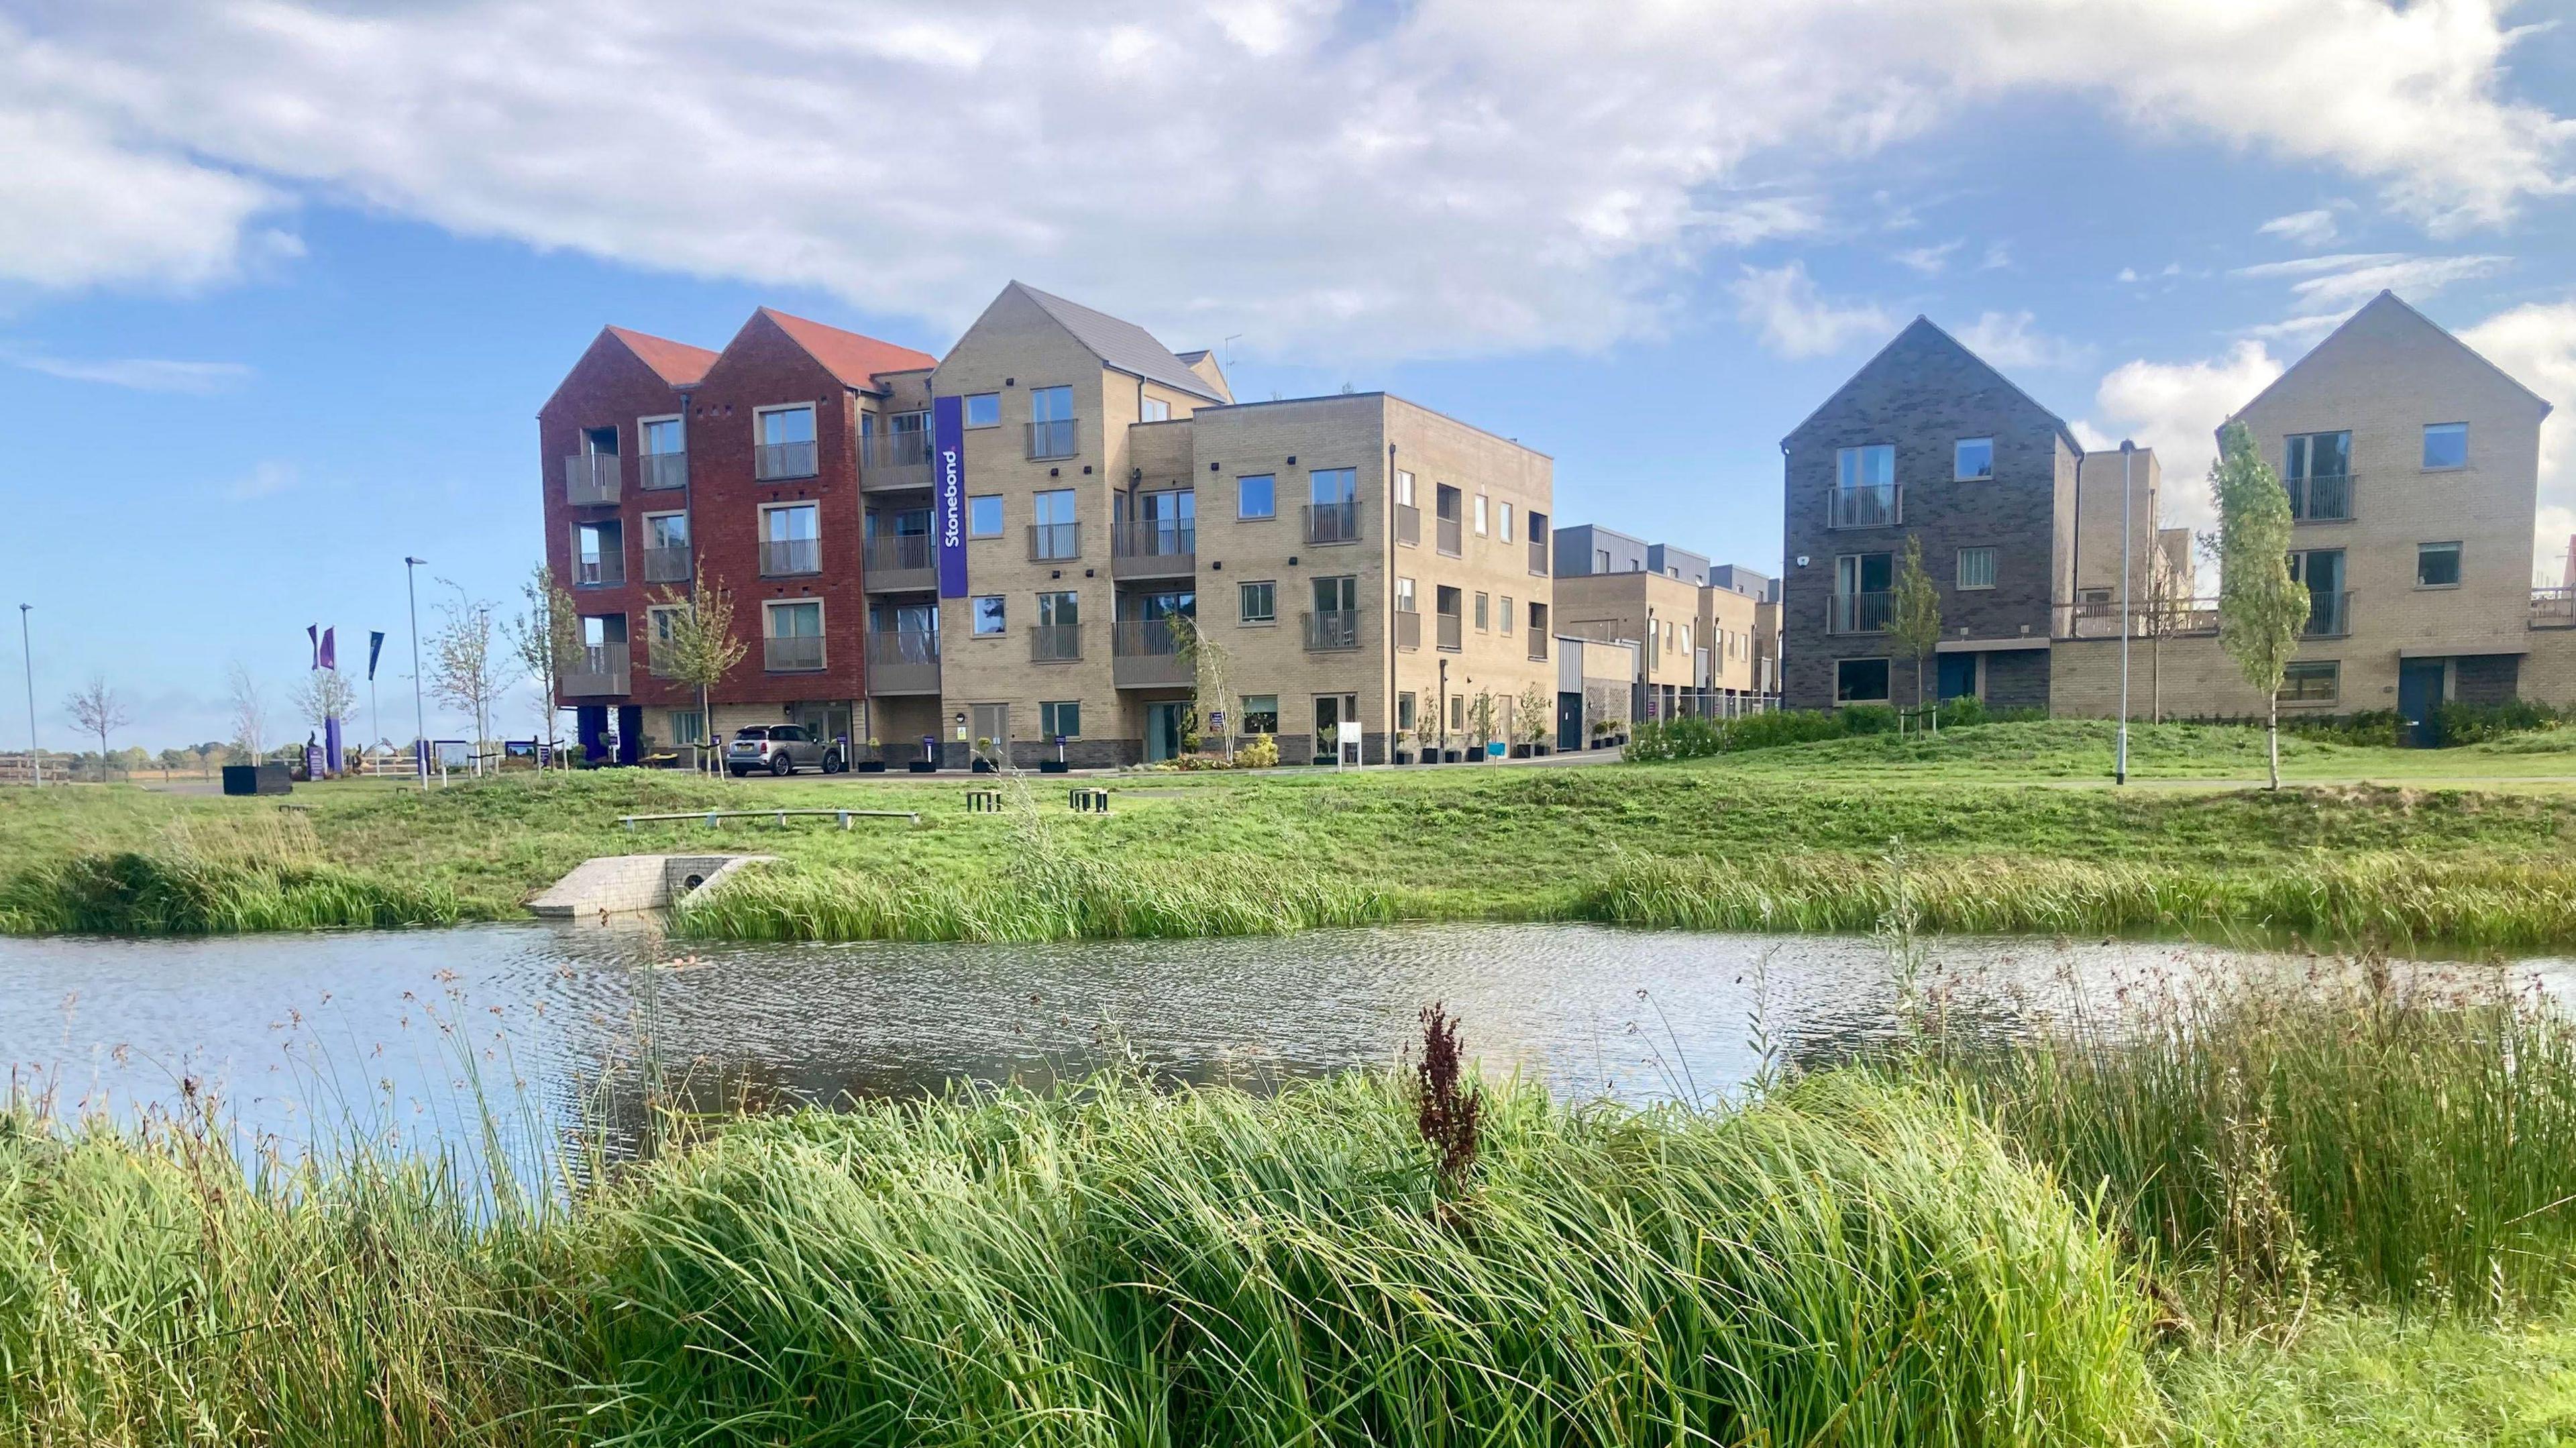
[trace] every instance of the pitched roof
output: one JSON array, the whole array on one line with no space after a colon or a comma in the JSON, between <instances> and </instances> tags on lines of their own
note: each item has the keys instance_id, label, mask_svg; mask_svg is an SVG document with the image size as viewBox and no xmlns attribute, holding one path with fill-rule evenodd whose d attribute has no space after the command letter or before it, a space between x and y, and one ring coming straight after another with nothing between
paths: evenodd
<instances>
[{"instance_id":1,"label":"pitched roof","mask_svg":"<svg viewBox=\"0 0 2576 1448\"><path fill-rule=\"evenodd\" d=\"M2048 419L2073 452L2080 455L2087 450L2061 417L2032 397L1998 369L1926 316L1920 314L1856 371L1781 440L1783 448L1810 424L1859 378L1911 337L1926 332L1967 357Z\"/></svg>"},{"instance_id":2,"label":"pitched roof","mask_svg":"<svg viewBox=\"0 0 2576 1448\"><path fill-rule=\"evenodd\" d=\"M2554 408L2552 403L2388 289L2384 289L2357 309L2253 397L2230 413L2227 420L2231 421L2250 410L2365 315L2386 307L2393 307L2437 334L2539 404L2544 416ZM2225 425L2223 421L2219 430L2223 434Z\"/></svg>"},{"instance_id":3,"label":"pitched roof","mask_svg":"<svg viewBox=\"0 0 2576 1448\"><path fill-rule=\"evenodd\" d=\"M611 325L603 330L619 340L639 359L671 385L677 387L692 386L701 379L718 354L712 351L661 337Z\"/></svg>"},{"instance_id":4,"label":"pitched roof","mask_svg":"<svg viewBox=\"0 0 2576 1448\"><path fill-rule=\"evenodd\" d=\"M1014 281L1009 284L1052 317L1107 366L1217 403L1226 400L1186 363L1139 326Z\"/></svg>"},{"instance_id":5,"label":"pitched roof","mask_svg":"<svg viewBox=\"0 0 2576 1448\"><path fill-rule=\"evenodd\" d=\"M880 374L925 370L936 366L938 359L917 350L786 314L764 306L757 313L775 324L845 386L865 390L879 390L875 379Z\"/></svg>"}]
</instances>

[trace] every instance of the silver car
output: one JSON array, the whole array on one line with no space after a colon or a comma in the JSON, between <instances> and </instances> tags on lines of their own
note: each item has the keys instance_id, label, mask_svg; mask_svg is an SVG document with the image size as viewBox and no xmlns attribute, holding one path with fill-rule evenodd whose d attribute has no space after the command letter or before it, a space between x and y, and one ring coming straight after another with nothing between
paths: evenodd
<instances>
[{"instance_id":1,"label":"silver car","mask_svg":"<svg viewBox=\"0 0 2576 1448\"><path fill-rule=\"evenodd\" d=\"M845 771L848 763L837 741L822 739L801 725L747 726L737 731L726 753L725 765L737 778L759 769L781 777L794 774L800 767L813 767L827 774Z\"/></svg>"}]
</instances>

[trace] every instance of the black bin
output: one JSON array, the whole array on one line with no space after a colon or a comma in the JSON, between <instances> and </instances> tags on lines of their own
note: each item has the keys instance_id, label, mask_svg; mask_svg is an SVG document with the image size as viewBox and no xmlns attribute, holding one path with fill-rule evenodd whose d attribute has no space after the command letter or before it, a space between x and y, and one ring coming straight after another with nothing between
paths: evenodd
<instances>
[{"instance_id":1,"label":"black bin","mask_svg":"<svg viewBox=\"0 0 2576 1448\"><path fill-rule=\"evenodd\" d=\"M283 795L290 793L292 788L289 767L283 764L268 763L256 765L226 765L222 767L223 793L228 796Z\"/></svg>"}]
</instances>

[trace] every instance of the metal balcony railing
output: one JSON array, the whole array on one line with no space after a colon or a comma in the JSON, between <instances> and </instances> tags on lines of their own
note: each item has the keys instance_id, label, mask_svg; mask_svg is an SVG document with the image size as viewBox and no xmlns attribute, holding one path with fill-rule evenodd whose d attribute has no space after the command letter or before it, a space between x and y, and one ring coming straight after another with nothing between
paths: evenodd
<instances>
[{"instance_id":1,"label":"metal balcony railing","mask_svg":"<svg viewBox=\"0 0 2576 1448\"><path fill-rule=\"evenodd\" d=\"M566 502L572 506L613 505L620 501L621 469L619 455L611 453L568 456L564 460Z\"/></svg>"},{"instance_id":2,"label":"metal balcony railing","mask_svg":"<svg viewBox=\"0 0 2576 1448\"><path fill-rule=\"evenodd\" d=\"M825 640L820 636L771 636L764 639L764 667L769 672L808 672L825 668Z\"/></svg>"},{"instance_id":3,"label":"metal balcony railing","mask_svg":"<svg viewBox=\"0 0 2576 1448\"><path fill-rule=\"evenodd\" d=\"M1062 662L1079 660L1081 656L1081 633L1079 624L1041 624L1030 629L1032 662Z\"/></svg>"},{"instance_id":4,"label":"metal balcony railing","mask_svg":"<svg viewBox=\"0 0 2576 1448\"><path fill-rule=\"evenodd\" d=\"M871 630L865 638L866 688L869 695L937 694L940 687L940 640L936 631L916 629L879 630Z\"/></svg>"},{"instance_id":5,"label":"metal balcony railing","mask_svg":"<svg viewBox=\"0 0 2576 1448\"><path fill-rule=\"evenodd\" d=\"M1420 540L1420 514L1418 508L1410 504L1398 504L1394 508L1396 539L1401 545L1418 547Z\"/></svg>"},{"instance_id":6,"label":"metal balcony railing","mask_svg":"<svg viewBox=\"0 0 2576 1448\"><path fill-rule=\"evenodd\" d=\"M690 581L691 575L691 549L685 545L643 548L643 576L647 582L674 583Z\"/></svg>"},{"instance_id":7,"label":"metal balcony railing","mask_svg":"<svg viewBox=\"0 0 2576 1448\"><path fill-rule=\"evenodd\" d=\"M1436 646L1439 651L1458 652L1462 649L1463 621L1461 615L1450 613L1436 614Z\"/></svg>"},{"instance_id":8,"label":"metal balcony railing","mask_svg":"<svg viewBox=\"0 0 2576 1448\"><path fill-rule=\"evenodd\" d=\"M1846 488L1838 487L1831 494L1828 526L1837 529L1894 526L1902 521L1902 485L1889 484Z\"/></svg>"},{"instance_id":9,"label":"metal balcony railing","mask_svg":"<svg viewBox=\"0 0 2576 1448\"><path fill-rule=\"evenodd\" d=\"M1113 641L1113 657L1161 657L1177 655L1179 648L1178 634L1166 619L1117 620Z\"/></svg>"},{"instance_id":10,"label":"metal balcony railing","mask_svg":"<svg viewBox=\"0 0 2576 1448\"><path fill-rule=\"evenodd\" d=\"M1462 521L1455 517L1442 516L1436 519L1436 549L1442 556L1461 557L1463 552L1463 534Z\"/></svg>"},{"instance_id":11,"label":"metal balcony railing","mask_svg":"<svg viewBox=\"0 0 2576 1448\"><path fill-rule=\"evenodd\" d=\"M2576 587L2536 588L2531 593L2528 619L2530 628L2541 629L2576 628Z\"/></svg>"},{"instance_id":12,"label":"metal balcony railing","mask_svg":"<svg viewBox=\"0 0 2576 1448\"><path fill-rule=\"evenodd\" d=\"M1550 575L1549 542L1541 537L1533 536L1527 542L1528 571L1532 576L1545 577Z\"/></svg>"},{"instance_id":13,"label":"metal balcony railing","mask_svg":"<svg viewBox=\"0 0 2576 1448\"><path fill-rule=\"evenodd\" d=\"M1356 610L1309 611L1303 615L1305 648L1309 651L1345 651L1357 649L1360 645L1359 614Z\"/></svg>"},{"instance_id":14,"label":"metal balcony railing","mask_svg":"<svg viewBox=\"0 0 2576 1448\"><path fill-rule=\"evenodd\" d=\"M1357 499L1329 503L1303 505L1304 539L1311 544L1336 544L1357 542L1360 536L1360 506Z\"/></svg>"},{"instance_id":15,"label":"metal balcony railing","mask_svg":"<svg viewBox=\"0 0 2576 1448\"><path fill-rule=\"evenodd\" d=\"M2302 632L2303 637L2316 638L2348 637L2350 630L2353 593L2349 591L2311 593L2310 613Z\"/></svg>"},{"instance_id":16,"label":"metal balcony railing","mask_svg":"<svg viewBox=\"0 0 2576 1448\"><path fill-rule=\"evenodd\" d=\"M929 434L917 431L872 434L865 439L861 460L861 487L868 490L928 487L931 483L931 440Z\"/></svg>"},{"instance_id":17,"label":"metal balcony railing","mask_svg":"<svg viewBox=\"0 0 2576 1448\"><path fill-rule=\"evenodd\" d=\"M1078 449L1078 431L1074 419L1045 420L1027 423L1027 457L1032 460L1052 460L1074 457Z\"/></svg>"},{"instance_id":18,"label":"metal balcony railing","mask_svg":"<svg viewBox=\"0 0 2576 1448\"><path fill-rule=\"evenodd\" d=\"M863 568L869 572L908 572L929 569L934 565L934 539L926 534L881 534L867 539L863 546Z\"/></svg>"},{"instance_id":19,"label":"metal balcony railing","mask_svg":"<svg viewBox=\"0 0 2576 1448\"><path fill-rule=\"evenodd\" d=\"M586 646L562 679L562 690L567 697L586 697L627 694L630 689L630 657L628 644L618 643Z\"/></svg>"},{"instance_id":20,"label":"metal balcony railing","mask_svg":"<svg viewBox=\"0 0 2576 1448\"><path fill-rule=\"evenodd\" d=\"M1421 647L1421 616L1416 610L1404 609L1395 612L1394 644L1400 650L1415 651Z\"/></svg>"},{"instance_id":21,"label":"metal balcony railing","mask_svg":"<svg viewBox=\"0 0 2576 1448\"><path fill-rule=\"evenodd\" d=\"M793 539L765 541L759 545L759 565L762 576L774 577L817 573L821 571L820 539L812 538Z\"/></svg>"},{"instance_id":22,"label":"metal balcony railing","mask_svg":"<svg viewBox=\"0 0 2576 1448\"><path fill-rule=\"evenodd\" d=\"M2150 601L2132 602L2129 611L2131 638L2179 637L2213 635L2220 629L2217 602L2215 598L2171 599L2159 605ZM2121 604L2115 601L2082 601L2057 607L2059 638L2120 638Z\"/></svg>"},{"instance_id":23,"label":"metal balcony railing","mask_svg":"<svg viewBox=\"0 0 2576 1448\"><path fill-rule=\"evenodd\" d=\"M1169 519L1127 519L1113 524L1113 577L1142 577L1195 571L1195 522Z\"/></svg>"},{"instance_id":24,"label":"metal balcony railing","mask_svg":"<svg viewBox=\"0 0 2576 1448\"><path fill-rule=\"evenodd\" d=\"M623 585L626 580L623 553L614 554L584 554L576 562L575 586L590 587L606 587Z\"/></svg>"},{"instance_id":25,"label":"metal balcony railing","mask_svg":"<svg viewBox=\"0 0 2576 1448\"><path fill-rule=\"evenodd\" d=\"M813 440L756 444L755 449L755 468L757 478L764 481L811 477L817 473L817 446Z\"/></svg>"},{"instance_id":26,"label":"metal balcony railing","mask_svg":"<svg viewBox=\"0 0 2576 1448\"><path fill-rule=\"evenodd\" d=\"M1195 672L1191 661L1181 656L1178 636L1167 619L1117 620L1113 630L1113 685L1120 688L1185 686L1193 682Z\"/></svg>"},{"instance_id":27,"label":"metal balcony railing","mask_svg":"<svg viewBox=\"0 0 2576 1448\"><path fill-rule=\"evenodd\" d=\"M1031 561L1041 562L1074 560L1080 558L1080 531L1078 523L1030 524L1028 528L1029 556Z\"/></svg>"},{"instance_id":28,"label":"metal balcony railing","mask_svg":"<svg viewBox=\"0 0 2576 1448\"><path fill-rule=\"evenodd\" d=\"M688 484L687 452L683 451L662 452L639 455L639 489L651 491L682 489Z\"/></svg>"},{"instance_id":29,"label":"metal balcony railing","mask_svg":"<svg viewBox=\"0 0 2576 1448\"><path fill-rule=\"evenodd\" d=\"M1887 628L1892 612L1892 591L1830 595L1827 633L1832 634L1882 633Z\"/></svg>"},{"instance_id":30,"label":"metal balcony railing","mask_svg":"<svg viewBox=\"0 0 2576 1448\"><path fill-rule=\"evenodd\" d=\"M2283 479L2283 485L2289 497L2293 520L2299 522L2333 522L2350 521L2353 517L2353 477L2347 473Z\"/></svg>"}]
</instances>

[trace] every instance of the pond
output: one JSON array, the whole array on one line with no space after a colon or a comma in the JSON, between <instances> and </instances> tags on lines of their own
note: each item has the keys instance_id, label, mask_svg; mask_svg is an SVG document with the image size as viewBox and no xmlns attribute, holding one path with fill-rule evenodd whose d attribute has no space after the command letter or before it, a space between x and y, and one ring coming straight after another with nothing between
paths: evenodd
<instances>
[{"instance_id":1,"label":"pond","mask_svg":"<svg viewBox=\"0 0 2576 1448\"><path fill-rule=\"evenodd\" d=\"M1128 1059L1171 1079L1251 1084L1401 1061L1425 1004L1445 1001L1488 1070L1524 1073L1569 1096L1714 1098L1776 1063L1829 1061L1894 1032L1908 991L1982 1030L2014 1032L2148 973L2297 967L2302 961L2184 944L1939 938L1921 943L1913 967L1872 939L1654 932L1579 925L1404 926L1271 938L1036 945L883 944L723 945L668 940L644 918L607 926L542 924L188 940L0 939L0 1053L18 1090L47 1096L58 1110L132 1114L211 1095L240 1132L293 1145L356 1131L411 1148L474 1140L488 1107L525 1141L553 1141L574 1122L613 1125L644 1061L705 1097L767 1102L920 1092L959 1078L1037 1083ZM2576 988L2576 961L2544 959L2512 966L2557 996Z\"/></svg>"}]
</instances>

